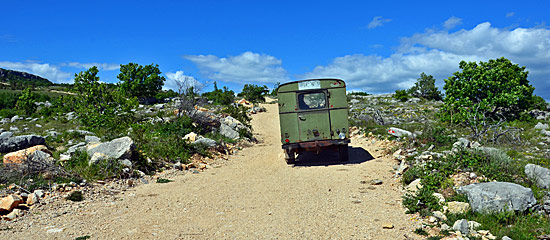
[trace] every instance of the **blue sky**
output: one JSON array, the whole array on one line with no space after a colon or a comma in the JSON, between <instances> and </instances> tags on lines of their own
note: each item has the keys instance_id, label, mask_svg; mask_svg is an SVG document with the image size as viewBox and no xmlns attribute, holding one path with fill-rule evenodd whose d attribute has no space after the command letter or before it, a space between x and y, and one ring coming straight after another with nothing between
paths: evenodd
<instances>
[{"instance_id":1,"label":"blue sky","mask_svg":"<svg viewBox=\"0 0 550 240\"><path fill-rule=\"evenodd\" d=\"M550 2L543 1L298 1L204 1L3 1L0 19L0 67L34 73L56 82L72 82L74 74L94 65L100 67L101 81L116 83L119 65L134 62L144 65L156 63L167 78L166 87L174 87L177 80L192 79L206 84L205 91L211 90L213 80L218 82L218 86L226 85L238 92L245 83L264 84L271 88L275 83L306 78L329 77L342 78L348 82L348 89L366 91L370 93L385 93L410 87L422 72L433 75L441 88L444 80L458 70L459 60L483 61L504 56L530 70L529 79L536 88L535 93L550 100Z\"/></svg>"}]
</instances>

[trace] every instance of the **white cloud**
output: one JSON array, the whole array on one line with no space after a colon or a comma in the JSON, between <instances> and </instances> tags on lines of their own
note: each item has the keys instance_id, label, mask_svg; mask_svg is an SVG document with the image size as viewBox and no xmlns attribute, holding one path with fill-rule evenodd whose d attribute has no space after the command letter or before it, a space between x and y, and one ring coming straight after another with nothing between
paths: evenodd
<instances>
[{"instance_id":1,"label":"white cloud","mask_svg":"<svg viewBox=\"0 0 550 240\"><path fill-rule=\"evenodd\" d=\"M185 89L190 88L188 87L193 87L198 90L204 86L205 85L194 78L195 77L185 75L183 71L176 71L175 73L169 72L166 73L167 80L166 81L163 88L166 89L171 89L177 92L181 89L179 89L180 85Z\"/></svg>"},{"instance_id":2,"label":"white cloud","mask_svg":"<svg viewBox=\"0 0 550 240\"><path fill-rule=\"evenodd\" d=\"M73 74L63 71L57 66L46 63L41 63L29 61L23 62L16 62L2 61L0 63L0 67L12 70L21 71L31 73L47 79L53 82L58 83L65 83L72 82L72 78Z\"/></svg>"},{"instance_id":3,"label":"white cloud","mask_svg":"<svg viewBox=\"0 0 550 240\"><path fill-rule=\"evenodd\" d=\"M462 19L454 16L453 16L446 20L443 25L445 29L451 29L461 24L462 24Z\"/></svg>"},{"instance_id":4,"label":"white cloud","mask_svg":"<svg viewBox=\"0 0 550 240\"><path fill-rule=\"evenodd\" d=\"M301 75L307 78L335 77L345 79L351 89L360 89L373 93L386 93L412 86L422 71L433 76L438 80L438 84L441 88L444 79L450 76L458 70L458 64L461 60L470 61L484 61L501 57L505 57L522 66L526 66L530 73L529 80L536 88L537 93L547 97L550 95L550 30L541 28L527 28L505 29L492 27L490 23L484 22L469 30L461 30L451 33L444 31L437 32L430 30L426 32L403 38L397 52L386 58L378 56L357 54L338 57L326 66L318 66L311 72Z\"/></svg>"},{"instance_id":5,"label":"white cloud","mask_svg":"<svg viewBox=\"0 0 550 240\"><path fill-rule=\"evenodd\" d=\"M506 15L507 18L512 17L515 15L515 12L508 12Z\"/></svg>"},{"instance_id":6,"label":"white cloud","mask_svg":"<svg viewBox=\"0 0 550 240\"><path fill-rule=\"evenodd\" d=\"M183 57L195 63L204 75L213 80L214 80L244 84L242 83L269 83L284 82L288 80L288 73L282 66L282 61L272 56L247 51L237 56L231 56L226 58L222 58L212 55L187 55Z\"/></svg>"},{"instance_id":7,"label":"white cloud","mask_svg":"<svg viewBox=\"0 0 550 240\"><path fill-rule=\"evenodd\" d=\"M115 70L119 70L120 66L119 64L101 63L84 63L74 62L70 62L70 63L63 64L70 67L72 67L86 69L88 69L94 66L98 67L99 70L104 70L108 71Z\"/></svg>"},{"instance_id":8,"label":"white cloud","mask_svg":"<svg viewBox=\"0 0 550 240\"><path fill-rule=\"evenodd\" d=\"M368 24L367 28L370 29L371 29L382 26L386 23L390 22L392 20L390 19L385 19L381 16L375 16L369 24Z\"/></svg>"}]
</instances>

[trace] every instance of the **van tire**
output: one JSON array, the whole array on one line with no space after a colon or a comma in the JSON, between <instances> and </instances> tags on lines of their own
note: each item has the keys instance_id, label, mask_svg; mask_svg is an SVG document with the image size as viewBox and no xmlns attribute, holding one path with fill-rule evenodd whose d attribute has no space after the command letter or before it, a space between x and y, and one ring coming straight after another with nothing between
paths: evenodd
<instances>
[{"instance_id":1,"label":"van tire","mask_svg":"<svg viewBox=\"0 0 550 240\"><path fill-rule=\"evenodd\" d=\"M285 149L285 160L287 164L294 164L295 162L295 151L291 149Z\"/></svg>"},{"instance_id":2,"label":"van tire","mask_svg":"<svg viewBox=\"0 0 550 240\"><path fill-rule=\"evenodd\" d=\"M348 145L346 144L344 145L340 145L339 148L339 155L340 161L347 162L349 160L348 149Z\"/></svg>"}]
</instances>

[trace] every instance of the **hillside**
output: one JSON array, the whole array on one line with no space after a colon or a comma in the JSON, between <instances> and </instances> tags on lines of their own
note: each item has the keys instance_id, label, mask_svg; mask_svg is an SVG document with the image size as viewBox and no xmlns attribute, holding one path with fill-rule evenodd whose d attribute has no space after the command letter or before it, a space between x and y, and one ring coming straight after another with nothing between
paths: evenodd
<instances>
[{"instance_id":1,"label":"hillside","mask_svg":"<svg viewBox=\"0 0 550 240\"><path fill-rule=\"evenodd\" d=\"M54 85L52 82L45 78L25 72L11 70L0 68L0 82L9 84L14 86L18 88L26 86L50 86Z\"/></svg>"}]
</instances>

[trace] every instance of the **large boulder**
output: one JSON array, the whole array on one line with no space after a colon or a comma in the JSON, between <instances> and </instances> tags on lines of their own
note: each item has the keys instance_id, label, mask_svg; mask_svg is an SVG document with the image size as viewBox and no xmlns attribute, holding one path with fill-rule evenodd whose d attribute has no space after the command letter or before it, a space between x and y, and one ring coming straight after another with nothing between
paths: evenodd
<instances>
[{"instance_id":1,"label":"large boulder","mask_svg":"<svg viewBox=\"0 0 550 240\"><path fill-rule=\"evenodd\" d=\"M34 154L37 151L41 151L50 155L51 155L46 146L42 145L38 145L29 148L6 154L3 157L3 162L5 165L8 164L20 164L26 161L30 155Z\"/></svg>"},{"instance_id":2,"label":"large boulder","mask_svg":"<svg viewBox=\"0 0 550 240\"><path fill-rule=\"evenodd\" d=\"M45 145L45 140L43 137L35 135L24 135L22 136L12 136L8 137L0 138L0 153L4 153L16 151L34 146L39 145Z\"/></svg>"},{"instance_id":3,"label":"large boulder","mask_svg":"<svg viewBox=\"0 0 550 240\"><path fill-rule=\"evenodd\" d=\"M229 126L225 124L221 124L220 127L220 131L219 129L220 134L224 136L232 139L236 139L239 138L239 133L233 129Z\"/></svg>"},{"instance_id":4,"label":"large boulder","mask_svg":"<svg viewBox=\"0 0 550 240\"><path fill-rule=\"evenodd\" d=\"M466 194L473 211L485 213L491 212L512 211L523 211L535 205L536 204L536 200L531 189L514 183L502 182L486 182L482 183L477 183L464 186L459 188L457 192L462 194Z\"/></svg>"},{"instance_id":5,"label":"large boulder","mask_svg":"<svg viewBox=\"0 0 550 240\"><path fill-rule=\"evenodd\" d=\"M87 146L87 152L89 156L93 156L95 153L99 153L105 155L109 158L118 159L131 159L133 152L135 148L135 145L133 141L130 137L122 137L113 140L109 142L94 144Z\"/></svg>"},{"instance_id":6,"label":"large boulder","mask_svg":"<svg viewBox=\"0 0 550 240\"><path fill-rule=\"evenodd\" d=\"M534 181L537 186L541 188L548 189L550 189L550 169L545 168L534 164L527 164L524 169L525 173L530 180Z\"/></svg>"}]
</instances>

